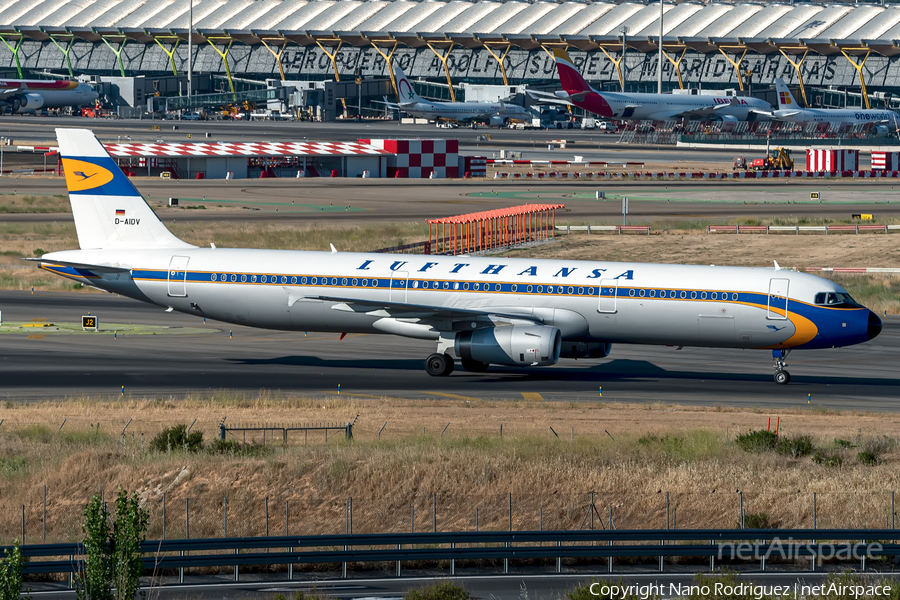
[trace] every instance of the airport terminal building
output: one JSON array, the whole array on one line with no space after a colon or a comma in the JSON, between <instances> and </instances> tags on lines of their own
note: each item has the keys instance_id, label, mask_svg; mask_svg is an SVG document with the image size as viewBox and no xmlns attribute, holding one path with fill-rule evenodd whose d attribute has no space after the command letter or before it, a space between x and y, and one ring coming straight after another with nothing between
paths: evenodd
<instances>
[{"instance_id":1,"label":"airport terminal building","mask_svg":"<svg viewBox=\"0 0 900 600\"><path fill-rule=\"evenodd\" d=\"M661 9L664 13L662 43L664 52L663 77L665 90L698 87L746 89L770 85L777 76L809 93L810 105L838 103L823 90L900 94L900 5L809 2L654 2L475 0L193 0L192 16L188 0L8 0L0 4L0 70L11 78L41 72L63 75L94 74L119 77L181 75L187 71L189 26L192 22L193 72L219 75L231 87L241 80L343 80L390 77L387 61L398 61L409 76L439 82L504 84L551 83L556 79L552 48L565 48L597 88L656 91Z\"/></svg>"}]
</instances>

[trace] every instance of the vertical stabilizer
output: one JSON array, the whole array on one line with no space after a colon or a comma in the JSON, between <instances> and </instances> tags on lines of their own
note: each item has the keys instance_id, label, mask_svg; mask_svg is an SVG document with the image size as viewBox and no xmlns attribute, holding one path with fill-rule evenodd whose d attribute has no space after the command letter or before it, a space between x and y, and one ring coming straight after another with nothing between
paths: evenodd
<instances>
[{"instance_id":1,"label":"vertical stabilizer","mask_svg":"<svg viewBox=\"0 0 900 600\"><path fill-rule=\"evenodd\" d=\"M398 95L399 104L410 104L424 101L415 91L413 86L403 71L399 64L399 60L393 62L393 66Z\"/></svg>"},{"instance_id":2,"label":"vertical stabilizer","mask_svg":"<svg viewBox=\"0 0 900 600\"><path fill-rule=\"evenodd\" d=\"M183 248L192 247L171 234L90 130L86 129L56 129L62 163L80 247L84 249L116 248Z\"/></svg>"},{"instance_id":3,"label":"vertical stabilizer","mask_svg":"<svg viewBox=\"0 0 900 600\"><path fill-rule=\"evenodd\" d=\"M778 109L796 109L801 108L796 101L782 78L776 78L776 89L778 96Z\"/></svg>"},{"instance_id":4,"label":"vertical stabilizer","mask_svg":"<svg viewBox=\"0 0 900 600\"><path fill-rule=\"evenodd\" d=\"M571 60L565 51L557 48L553 50L559 77L563 90L572 96L592 91L591 87L585 80L580 72Z\"/></svg>"}]
</instances>

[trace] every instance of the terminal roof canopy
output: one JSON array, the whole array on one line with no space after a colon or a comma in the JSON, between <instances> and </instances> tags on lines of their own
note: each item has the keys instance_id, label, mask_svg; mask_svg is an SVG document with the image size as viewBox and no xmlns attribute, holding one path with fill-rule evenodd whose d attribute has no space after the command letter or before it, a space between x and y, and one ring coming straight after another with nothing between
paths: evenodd
<instances>
[{"instance_id":1,"label":"terminal roof canopy","mask_svg":"<svg viewBox=\"0 0 900 600\"><path fill-rule=\"evenodd\" d=\"M626 0L621 2L572 0L558 3L545 0L318 0L193 0L194 42L226 37L250 45L279 40L304 45L314 44L317 39L340 40L349 45L366 46L374 39L393 40L413 48L440 40L474 48L486 43L505 43L530 50L549 43L568 44L587 51L617 41L644 52L659 45L659 4ZM730 51L778 52L777 45L791 39L816 53L835 54L851 39L878 53L893 54L900 34L900 8L894 5L804 2L789 4L782 2L698 2L691 0L678 3L665 2L663 44L713 52L723 45L716 40L727 40ZM0 4L0 21L4 35L17 34L40 41L52 37L61 41L77 38L90 41L123 36L146 43L158 38L163 41L186 36L188 24L187 3L174 0L118 0L37 2L30 0L8 0Z\"/></svg>"}]
</instances>

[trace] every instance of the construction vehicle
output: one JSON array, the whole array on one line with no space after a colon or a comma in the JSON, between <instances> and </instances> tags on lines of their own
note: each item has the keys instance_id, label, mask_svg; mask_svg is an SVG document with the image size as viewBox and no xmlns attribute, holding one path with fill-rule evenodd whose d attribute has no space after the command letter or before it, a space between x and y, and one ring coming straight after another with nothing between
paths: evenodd
<instances>
[{"instance_id":1,"label":"construction vehicle","mask_svg":"<svg viewBox=\"0 0 900 600\"><path fill-rule=\"evenodd\" d=\"M760 159L755 159L750 163L749 168L754 171L785 170L793 170L794 162L791 156L791 151L781 147L773 150L767 157Z\"/></svg>"},{"instance_id":2,"label":"construction vehicle","mask_svg":"<svg viewBox=\"0 0 900 600\"><path fill-rule=\"evenodd\" d=\"M249 121L249 114L257 108L256 102L250 101L245 101L240 103L233 103L227 104L222 112L222 116L227 118L238 119L247 118Z\"/></svg>"}]
</instances>

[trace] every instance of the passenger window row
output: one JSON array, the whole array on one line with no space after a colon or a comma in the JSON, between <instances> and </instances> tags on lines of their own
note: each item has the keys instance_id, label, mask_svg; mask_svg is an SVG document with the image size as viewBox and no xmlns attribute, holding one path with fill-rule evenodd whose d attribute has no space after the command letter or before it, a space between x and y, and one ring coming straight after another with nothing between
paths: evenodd
<instances>
[{"instance_id":1,"label":"passenger window row","mask_svg":"<svg viewBox=\"0 0 900 600\"><path fill-rule=\"evenodd\" d=\"M671 299L714 300L737 301L739 297L737 293L681 290L662 290L639 288L619 288L617 294L615 288L601 288L578 286L521 284L452 281L414 280L408 283L403 279L353 278L321 277L314 276L254 275L227 273L212 273L209 279L214 282L227 282L285 284L298 285L389 288L406 288L413 289L524 293L529 294L606 296ZM824 303L819 301L819 293L816 303Z\"/></svg>"}]
</instances>

